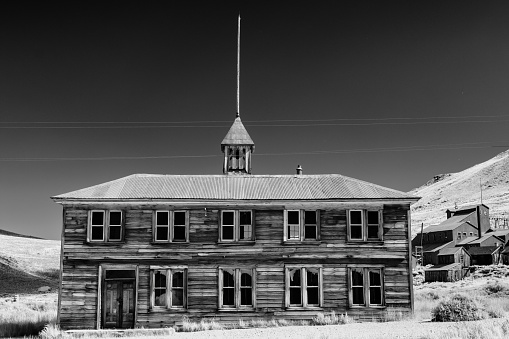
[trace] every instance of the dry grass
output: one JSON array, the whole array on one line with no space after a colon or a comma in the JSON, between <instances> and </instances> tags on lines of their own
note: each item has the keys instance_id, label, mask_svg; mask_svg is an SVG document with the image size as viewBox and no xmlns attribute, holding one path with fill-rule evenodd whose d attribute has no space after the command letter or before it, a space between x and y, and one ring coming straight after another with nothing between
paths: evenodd
<instances>
[{"instance_id":1,"label":"dry grass","mask_svg":"<svg viewBox=\"0 0 509 339\"><path fill-rule=\"evenodd\" d=\"M32 335L38 335L41 330L49 323L54 323L56 319L57 310L55 301L42 302L32 301L23 301L13 302L4 300L0 300L0 337L12 337Z\"/></svg>"}]
</instances>

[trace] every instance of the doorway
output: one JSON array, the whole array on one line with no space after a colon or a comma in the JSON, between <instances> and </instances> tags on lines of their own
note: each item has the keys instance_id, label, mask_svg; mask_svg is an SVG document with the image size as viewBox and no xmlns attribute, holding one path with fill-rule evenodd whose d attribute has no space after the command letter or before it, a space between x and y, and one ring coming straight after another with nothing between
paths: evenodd
<instances>
[{"instance_id":1,"label":"doorway","mask_svg":"<svg viewBox=\"0 0 509 339\"><path fill-rule=\"evenodd\" d=\"M120 328L125 329L134 327L135 317L135 301L136 297L135 282L135 270L106 270L103 288L103 307L102 322L103 328Z\"/></svg>"}]
</instances>

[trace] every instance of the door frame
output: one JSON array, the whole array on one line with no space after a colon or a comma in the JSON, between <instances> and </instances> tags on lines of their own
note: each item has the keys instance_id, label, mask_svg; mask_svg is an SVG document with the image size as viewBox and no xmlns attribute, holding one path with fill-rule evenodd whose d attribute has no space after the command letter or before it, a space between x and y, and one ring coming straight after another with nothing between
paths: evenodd
<instances>
[{"instance_id":1,"label":"door frame","mask_svg":"<svg viewBox=\"0 0 509 339\"><path fill-rule=\"evenodd\" d=\"M115 270L132 270L135 272L134 291L134 307L133 324L133 328L137 322L138 291L139 271L139 265L132 265L127 264L123 265L109 264L100 264L98 268L98 280L97 303L96 330L103 329L102 323L103 313L103 292L106 281L106 271Z\"/></svg>"}]
</instances>

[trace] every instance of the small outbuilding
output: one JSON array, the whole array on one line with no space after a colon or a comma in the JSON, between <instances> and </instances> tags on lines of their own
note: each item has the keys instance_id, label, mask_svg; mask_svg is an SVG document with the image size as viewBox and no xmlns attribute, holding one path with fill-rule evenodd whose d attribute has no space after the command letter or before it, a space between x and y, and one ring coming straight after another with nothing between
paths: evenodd
<instances>
[{"instance_id":1,"label":"small outbuilding","mask_svg":"<svg viewBox=\"0 0 509 339\"><path fill-rule=\"evenodd\" d=\"M483 247L469 247L468 251L471 257L471 265L485 265L498 264L500 260L500 254L502 246L485 246Z\"/></svg>"},{"instance_id":2,"label":"small outbuilding","mask_svg":"<svg viewBox=\"0 0 509 339\"><path fill-rule=\"evenodd\" d=\"M454 263L452 264L447 264L437 265L432 267L425 270L425 282L452 282L460 280L463 278L463 271L461 263Z\"/></svg>"}]
</instances>

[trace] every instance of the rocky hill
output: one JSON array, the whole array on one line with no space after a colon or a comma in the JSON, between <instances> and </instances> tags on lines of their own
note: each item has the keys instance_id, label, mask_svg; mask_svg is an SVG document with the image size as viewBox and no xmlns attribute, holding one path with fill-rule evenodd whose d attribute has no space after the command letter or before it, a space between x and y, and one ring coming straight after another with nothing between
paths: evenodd
<instances>
[{"instance_id":1,"label":"rocky hill","mask_svg":"<svg viewBox=\"0 0 509 339\"><path fill-rule=\"evenodd\" d=\"M52 240L47 240L13 235L9 232L10 236L0 232L0 295L32 293L36 293L39 287L48 286L54 290L58 287L59 277L60 247L60 241Z\"/></svg>"},{"instance_id":2,"label":"rocky hill","mask_svg":"<svg viewBox=\"0 0 509 339\"><path fill-rule=\"evenodd\" d=\"M424 223L424 227L441 222L446 219L445 211L456 206L478 204L481 200L481 186L482 188L482 202L489 207L491 217L509 218L509 150L499 154L493 158L457 173L441 174L434 177L424 185L411 191L415 195L423 198L412 206L412 235L420 232L421 223Z\"/></svg>"}]
</instances>

